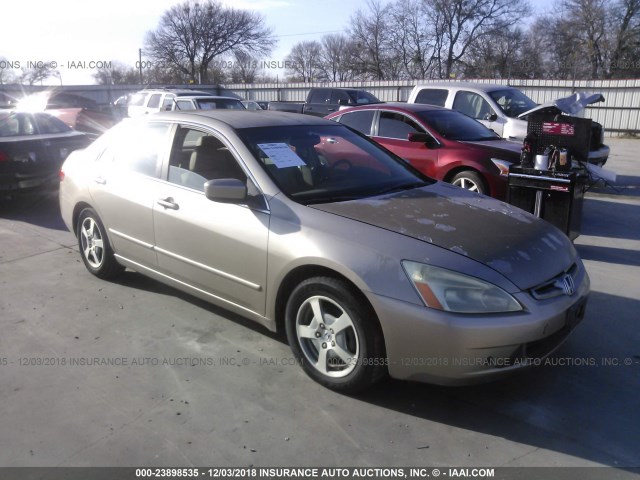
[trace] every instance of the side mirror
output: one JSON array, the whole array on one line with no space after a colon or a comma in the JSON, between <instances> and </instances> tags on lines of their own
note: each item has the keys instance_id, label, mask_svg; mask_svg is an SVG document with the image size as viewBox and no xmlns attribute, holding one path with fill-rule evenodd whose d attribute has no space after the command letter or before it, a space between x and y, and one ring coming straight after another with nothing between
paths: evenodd
<instances>
[{"instance_id":1,"label":"side mirror","mask_svg":"<svg viewBox=\"0 0 640 480\"><path fill-rule=\"evenodd\" d=\"M498 118L497 114L494 111L493 113L487 114L484 119L486 121L493 122L497 120Z\"/></svg>"},{"instance_id":2,"label":"side mirror","mask_svg":"<svg viewBox=\"0 0 640 480\"><path fill-rule=\"evenodd\" d=\"M339 99L338 101L338 105L343 106L349 105L349 101L345 99Z\"/></svg>"},{"instance_id":3,"label":"side mirror","mask_svg":"<svg viewBox=\"0 0 640 480\"><path fill-rule=\"evenodd\" d=\"M225 203L240 203L246 200L247 196L247 190L246 183L236 179L229 178L225 179L215 179L208 181L204 184L204 192L207 199L218 202Z\"/></svg>"},{"instance_id":4,"label":"side mirror","mask_svg":"<svg viewBox=\"0 0 640 480\"><path fill-rule=\"evenodd\" d=\"M407 138L409 142L424 143L427 147L431 148L435 148L438 144L436 140L430 135L426 133L419 132L408 133Z\"/></svg>"}]
</instances>

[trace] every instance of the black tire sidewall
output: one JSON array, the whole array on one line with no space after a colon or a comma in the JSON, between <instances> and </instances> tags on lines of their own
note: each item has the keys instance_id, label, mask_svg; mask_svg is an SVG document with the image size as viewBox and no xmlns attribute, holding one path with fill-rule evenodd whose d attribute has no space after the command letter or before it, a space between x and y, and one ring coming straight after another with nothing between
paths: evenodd
<instances>
[{"instance_id":1,"label":"black tire sidewall","mask_svg":"<svg viewBox=\"0 0 640 480\"><path fill-rule=\"evenodd\" d=\"M109 240L106 234L106 230L102 222L96 212L91 208L86 208L79 214L77 225L77 238L80 255L87 270L94 275L100 278L109 278L125 268L118 264L113 255ZM81 232L83 222L88 218L92 218L99 231L103 244L103 257L100 266L96 268L90 265L82 249L82 237Z\"/></svg>"},{"instance_id":2,"label":"black tire sidewall","mask_svg":"<svg viewBox=\"0 0 640 480\"><path fill-rule=\"evenodd\" d=\"M480 174L474 171L470 170L466 170L456 174L451 180L451 184L460 178L466 178L472 181L477 185L479 190L477 193L488 195L488 189L485 181Z\"/></svg>"},{"instance_id":3,"label":"black tire sidewall","mask_svg":"<svg viewBox=\"0 0 640 480\"><path fill-rule=\"evenodd\" d=\"M346 282L330 277L314 277L301 282L292 292L287 303L285 314L285 323L288 342L295 356L301 364L304 371L317 382L328 388L345 393L354 393L372 384L386 372L381 333L376 318L372 318L373 314L370 309L359 304L350 287ZM353 371L344 377L338 378L325 376L309 363L304 354L297 337L296 326L297 315L300 307L305 300L316 295L326 296L335 302L348 313L353 322L359 345L359 356L357 364ZM364 359L370 364L369 360L379 360L372 365L365 364Z\"/></svg>"}]
</instances>

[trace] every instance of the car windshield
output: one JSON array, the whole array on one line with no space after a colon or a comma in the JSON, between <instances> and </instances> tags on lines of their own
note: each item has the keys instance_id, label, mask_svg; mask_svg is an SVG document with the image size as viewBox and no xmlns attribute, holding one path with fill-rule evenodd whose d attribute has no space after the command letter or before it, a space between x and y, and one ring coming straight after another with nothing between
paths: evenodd
<instances>
[{"instance_id":1,"label":"car windshield","mask_svg":"<svg viewBox=\"0 0 640 480\"><path fill-rule=\"evenodd\" d=\"M476 120L456 111L442 109L444 110L433 110L418 112L417 115L422 119L425 124L445 139L457 141L478 141L497 140L501 138L494 132Z\"/></svg>"},{"instance_id":2,"label":"car windshield","mask_svg":"<svg viewBox=\"0 0 640 480\"><path fill-rule=\"evenodd\" d=\"M246 109L240 100L220 98L216 99L212 98L210 99L197 99L196 101L200 109L204 110L223 109Z\"/></svg>"},{"instance_id":3,"label":"car windshield","mask_svg":"<svg viewBox=\"0 0 640 480\"><path fill-rule=\"evenodd\" d=\"M516 89L506 89L489 92L489 94L498 105L505 115L512 118L516 118L521 114L536 107L539 104L537 104L523 93Z\"/></svg>"},{"instance_id":4,"label":"car windshield","mask_svg":"<svg viewBox=\"0 0 640 480\"><path fill-rule=\"evenodd\" d=\"M424 186L434 181L414 170L403 161L364 137L341 125L331 126L297 126L249 128L240 130L239 135L261 165L286 195L302 204L325 203L351 200Z\"/></svg>"}]
</instances>

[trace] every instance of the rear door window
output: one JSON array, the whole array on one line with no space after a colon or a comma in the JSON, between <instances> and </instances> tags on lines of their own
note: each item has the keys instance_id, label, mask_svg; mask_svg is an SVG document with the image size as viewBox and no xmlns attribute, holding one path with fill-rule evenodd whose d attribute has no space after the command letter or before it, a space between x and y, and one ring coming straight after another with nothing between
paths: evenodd
<instances>
[{"instance_id":1,"label":"rear door window","mask_svg":"<svg viewBox=\"0 0 640 480\"><path fill-rule=\"evenodd\" d=\"M170 124L164 123L148 123L150 124L136 125L119 131L117 139L105 150L100 161L111 161L118 170L129 171L160 179L163 155L166 145Z\"/></svg>"},{"instance_id":2,"label":"rear door window","mask_svg":"<svg viewBox=\"0 0 640 480\"><path fill-rule=\"evenodd\" d=\"M329 100L330 90L326 89L317 89L312 92L308 103L317 104L324 104Z\"/></svg>"},{"instance_id":3,"label":"rear door window","mask_svg":"<svg viewBox=\"0 0 640 480\"><path fill-rule=\"evenodd\" d=\"M152 108L159 108L162 95L163 94L152 94L148 102L147 107Z\"/></svg>"},{"instance_id":4,"label":"rear door window","mask_svg":"<svg viewBox=\"0 0 640 480\"><path fill-rule=\"evenodd\" d=\"M446 103L446 101L448 94L448 90L442 89L423 89L418 92L415 101L415 103L425 104L444 107Z\"/></svg>"},{"instance_id":5,"label":"rear door window","mask_svg":"<svg viewBox=\"0 0 640 480\"><path fill-rule=\"evenodd\" d=\"M344 124L366 135L370 135L372 123L375 112L374 110L368 110L364 111L361 111L343 114L339 121Z\"/></svg>"}]
</instances>

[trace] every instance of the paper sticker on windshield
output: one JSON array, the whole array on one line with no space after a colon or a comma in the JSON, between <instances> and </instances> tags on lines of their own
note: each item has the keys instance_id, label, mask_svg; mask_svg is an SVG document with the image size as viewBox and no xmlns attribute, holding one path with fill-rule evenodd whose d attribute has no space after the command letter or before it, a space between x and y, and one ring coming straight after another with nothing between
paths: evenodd
<instances>
[{"instance_id":1,"label":"paper sticker on windshield","mask_svg":"<svg viewBox=\"0 0 640 480\"><path fill-rule=\"evenodd\" d=\"M259 148L266 154L276 167L281 169L284 168L300 166L306 166L305 162L294 152L288 144L284 143L268 143L266 144L258 144Z\"/></svg>"}]
</instances>

